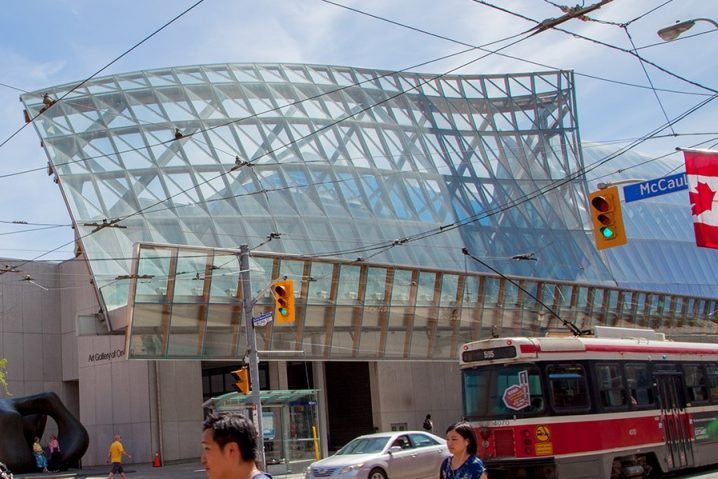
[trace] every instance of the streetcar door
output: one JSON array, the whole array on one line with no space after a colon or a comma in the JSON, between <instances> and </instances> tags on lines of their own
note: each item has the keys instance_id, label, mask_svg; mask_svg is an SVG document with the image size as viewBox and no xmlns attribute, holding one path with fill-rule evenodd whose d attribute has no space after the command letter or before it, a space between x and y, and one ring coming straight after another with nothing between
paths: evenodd
<instances>
[{"instance_id":1,"label":"streetcar door","mask_svg":"<svg viewBox=\"0 0 718 479\"><path fill-rule=\"evenodd\" d=\"M694 466L692 434L688 416L686 412L686 402L682 377L675 373L655 373L656 388L664 434L668 451L669 469L677 469Z\"/></svg>"}]
</instances>

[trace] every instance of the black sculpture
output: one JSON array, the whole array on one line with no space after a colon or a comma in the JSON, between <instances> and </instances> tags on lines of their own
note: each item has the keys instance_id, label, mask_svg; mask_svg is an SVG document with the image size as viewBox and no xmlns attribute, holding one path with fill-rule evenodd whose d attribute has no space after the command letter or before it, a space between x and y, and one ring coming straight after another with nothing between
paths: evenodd
<instances>
[{"instance_id":1,"label":"black sculpture","mask_svg":"<svg viewBox=\"0 0 718 479\"><path fill-rule=\"evenodd\" d=\"M77 464L87 450L89 443L89 437L85 428L68 410L62 403L57 395L51 391L23 397L0 399L0 458L14 473L37 472L31 445L35 436L42 437L48 415L54 420L58 428L58 438L61 450L59 459L61 463L69 465Z\"/></svg>"}]
</instances>

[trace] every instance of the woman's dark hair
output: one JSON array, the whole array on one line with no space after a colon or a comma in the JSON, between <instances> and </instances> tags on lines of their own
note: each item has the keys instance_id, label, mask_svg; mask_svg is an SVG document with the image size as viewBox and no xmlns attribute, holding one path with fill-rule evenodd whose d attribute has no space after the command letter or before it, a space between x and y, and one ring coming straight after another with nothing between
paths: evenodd
<instances>
[{"instance_id":1,"label":"woman's dark hair","mask_svg":"<svg viewBox=\"0 0 718 479\"><path fill-rule=\"evenodd\" d=\"M467 453L471 455L477 455L478 445L474 431L470 424L466 422L458 422L451 425L447 428L446 433L449 433L450 431L454 431L468 441L467 449Z\"/></svg>"},{"instance_id":2,"label":"woman's dark hair","mask_svg":"<svg viewBox=\"0 0 718 479\"><path fill-rule=\"evenodd\" d=\"M243 461L255 461L257 454L257 441L258 441L256 429L251 421L243 415L238 413L226 413L222 414L210 414L203 423L203 430L213 429L213 439L222 449L230 442L234 442L238 444Z\"/></svg>"}]
</instances>

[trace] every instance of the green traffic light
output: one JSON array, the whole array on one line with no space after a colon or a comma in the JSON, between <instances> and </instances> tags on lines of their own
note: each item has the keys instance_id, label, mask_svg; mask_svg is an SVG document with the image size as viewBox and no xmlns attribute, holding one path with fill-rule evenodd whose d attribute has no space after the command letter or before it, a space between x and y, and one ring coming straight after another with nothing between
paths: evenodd
<instances>
[{"instance_id":1,"label":"green traffic light","mask_svg":"<svg viewBox=\"0 0 718 479\"><path fill-rule=\"evenodd\" d=\"M287 316L288 315L288 311L287 308L280 308L278 309L279 313L283 316Z\"/></svg>"},{"instance_id":2,"label":"green traffic light","mask_svg":"<svg viewBox=\"0 0 718 479\"><path fill-rule=\"evenodd\" d=\"M609 239L613 238L615 235L615 233L613 229L608 227L604 227L599 230L604 238Z\"/></svg>"}]
</instances>

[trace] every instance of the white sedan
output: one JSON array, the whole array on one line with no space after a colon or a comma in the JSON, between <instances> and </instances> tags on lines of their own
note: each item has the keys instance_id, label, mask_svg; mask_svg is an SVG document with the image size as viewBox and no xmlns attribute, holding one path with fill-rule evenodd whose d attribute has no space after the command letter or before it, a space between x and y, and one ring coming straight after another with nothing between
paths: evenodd
<instances>
[{"instance_id":1,"label":"white sedan","mask_svg":"<svg viewBox=\"0 0 718 479\"><path fill-rule=\"evenodd\" d=\"M434 479L438 476L441 463L449 454L445 440L432 434L421 431L397 431L393 432L371 434L358 437L349 442L332 456L313 463L307 469L304 479Z\"/></svg>"}]
</instances>

